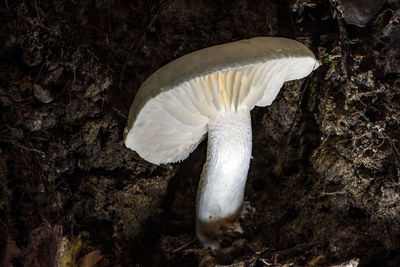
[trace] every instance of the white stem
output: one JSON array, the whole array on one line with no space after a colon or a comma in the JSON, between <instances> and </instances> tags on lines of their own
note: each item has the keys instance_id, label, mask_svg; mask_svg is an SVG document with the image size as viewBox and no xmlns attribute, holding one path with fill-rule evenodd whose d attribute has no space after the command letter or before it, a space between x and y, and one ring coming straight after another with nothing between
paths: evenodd
<instances>
[{"instance_id":1,"label":"white stem","mask_svg":"<svg viewBox=\"0 0 400 267\"><path fill-rule=\"evenodd\" d=\"M243 204L245 186L250 162L252 141L250 110L246 107L240 107L237 111L225 112L220 112L208 123L208 142L207 159L203 169L197 194L197 215L196 228L197 236L203 246L213 249L219 248L219 243L218 241L220 234L227 230L232 230L241 231L239 219Z\"/></svg>"}]
</instances>

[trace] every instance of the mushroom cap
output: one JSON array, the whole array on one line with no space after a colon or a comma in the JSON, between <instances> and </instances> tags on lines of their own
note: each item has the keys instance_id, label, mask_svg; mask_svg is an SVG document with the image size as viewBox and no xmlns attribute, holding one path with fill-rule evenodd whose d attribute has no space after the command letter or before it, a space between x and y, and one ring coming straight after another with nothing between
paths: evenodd
<instances>
[{"instance_id":1,"label":"mushroom cap","mask_svg":"<svg viewBox=\"0 0 400 267\"><path fill-rule=\"evenodd\" d=\"M143 82L136 95L129 112L128 125L125 131L125 145L135 151L144 159L155 164L175 162L185 159L206 136L208 121L221 111L230 112L235 112L240 106L245 105L251 110L256 106L265 106L270 105L277 95L284 82L303 78L320 65L314 55L306 46L294 40L275 37L257 37L210 47L183 56L160 68Z\"/></svg>"}]
</instances>

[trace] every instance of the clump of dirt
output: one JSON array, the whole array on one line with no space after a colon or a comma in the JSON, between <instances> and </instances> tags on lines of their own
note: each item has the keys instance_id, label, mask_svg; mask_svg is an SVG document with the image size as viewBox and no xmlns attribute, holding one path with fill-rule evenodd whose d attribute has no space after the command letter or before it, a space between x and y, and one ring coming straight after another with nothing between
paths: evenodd
<instances>
[{"instance_id":1,"label":"clump of dirt","mask_svg":"<svg viewBox=\"0 0 400 267\"><path fill-rule=\"evenodd\" d=\"M327 266L345 261L363 266L398 266L400 262L399 186L400 168L400 85L399 4L394 1L382 1L366 16L357 17L359 27L349 24L348 4L362 10L364 1L319 1L230 1L214 2L174 0L170 1L125 1L113 0L53 1L19 0L0 3L0 59L0 266L53 266L67 260L80 266L173 266L201 265L260 266L308 266ZM246 191L249 212L242 222L244 234L233 233L224 237L222 250L212 251L201 248L195 237L195 195L206 152L204 141L183 163L159 166L148 163L123 146L123 134L130 105L141 82L159 67L178 57L201 48L254 36L281 36L297 39L311 48L323 65L307 79L286 84L273 104L267 108L255 108L252 113L253 135L253 154Z\"/></svg>"}]
</instances>

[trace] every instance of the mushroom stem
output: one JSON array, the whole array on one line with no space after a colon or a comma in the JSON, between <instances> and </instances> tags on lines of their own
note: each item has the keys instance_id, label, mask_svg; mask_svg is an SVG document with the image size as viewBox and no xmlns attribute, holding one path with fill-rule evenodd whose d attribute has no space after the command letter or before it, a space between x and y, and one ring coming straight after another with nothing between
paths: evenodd
<instances>
[{"instance_id":1,"label":"mushroom stem","mask_svg":"<svg viewBox=\"0 0 400 267\"><path fill-rule=\"evenodd\" d=\"M243 204L245 187L250 162L252 142L251 123L250 109L246 106L241 106L235 111L221 111L214 118L210 119L208 126L208 145L206 162L203 167L203 171L201 176L197 194L196 230L198 238L204 247L215 249L219 248L219 237L222 232L230 230L242 232L239 222Z\"/></svg>"}]
</instances>

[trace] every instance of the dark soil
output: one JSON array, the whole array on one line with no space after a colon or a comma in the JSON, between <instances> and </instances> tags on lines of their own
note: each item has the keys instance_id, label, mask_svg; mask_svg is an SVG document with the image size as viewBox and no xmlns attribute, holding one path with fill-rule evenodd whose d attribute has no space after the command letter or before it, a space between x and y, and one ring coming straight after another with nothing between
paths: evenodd
<instances>
[{"instance_id":1,"label":"dark soil","mask_svg":"<svg viewBox=\"0 0 400 267\"><path fill-rule=\"evenodd\" d=\"M1 0L0 8L0 266L212 266L217 264L235 266L328 266L352 260L362 266L400 266L400 3L395 0L322 0L204 1L174 0L152 1L100 0ZM130 105L141 83L155 70L178 57L201 48L254 36L281 36L296 39L308 46L324 64L306 79L286 84L271 107L253 109L253 153L246 191L246 200L252 208L242 223L245 233L227 235L222 242L223 249L214 251L201 248L195 237L195 197L206 149L205 141L183 163L158 166L148 163L123 145L123 133Z\"/></svg>"}]
</instances>

